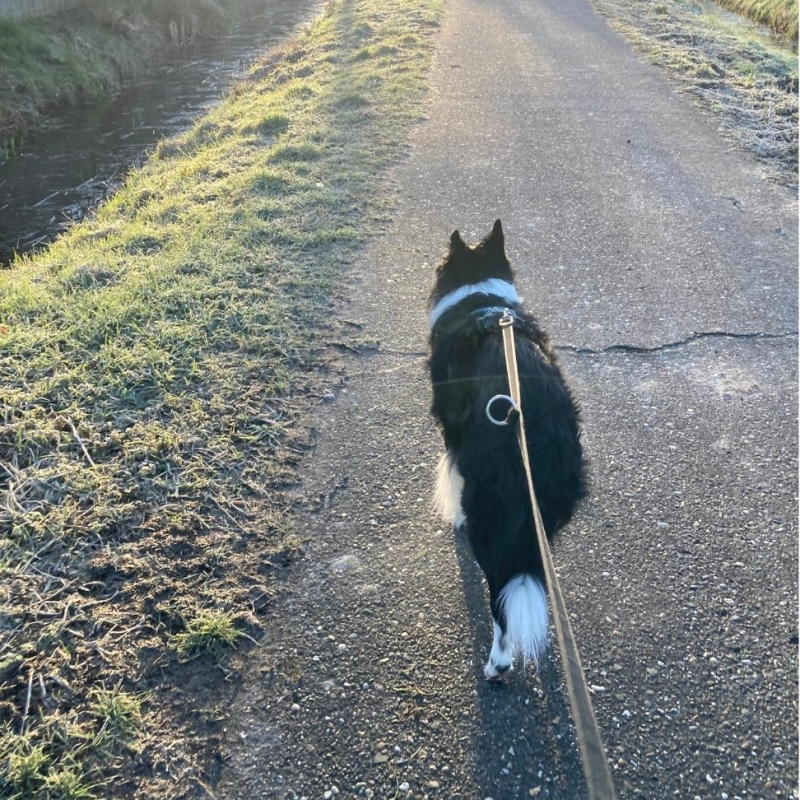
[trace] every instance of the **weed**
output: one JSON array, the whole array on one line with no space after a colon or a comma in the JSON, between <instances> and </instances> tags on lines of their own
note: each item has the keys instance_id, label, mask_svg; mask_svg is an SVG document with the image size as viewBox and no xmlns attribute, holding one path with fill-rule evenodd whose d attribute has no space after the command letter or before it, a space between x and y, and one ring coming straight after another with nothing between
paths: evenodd
<instances>
[{"instance_id":1,"label":"weed","mask_svg":"<svg viewBox=\"0 0 800 800\"><path fill-rule=\"evenodd\" d=\"M8 727L0 736L0 793L0 797L34 797L44 785L47 776L49 761L42 744L32 745L29 738L21 735L16 735Z\"/></svg>"},{"instance_id":2,"label":"weed","mask_svg":"<svg viewBox=\"0 0 800 800\"><path fill-rule=\"evenodd\" d=\"M760 24L766 25L773 31L796 43L798 39L798 0L718 0L720 6L742 15Z\"/></svg>"},{"instance_id":3,"label":"weed","mask_svg":"<svg viewBox=\"0 0 800 800\"><path fill-rule=\"evenodd\" d=\"M91 691L88 697L90 715L98 720L100 727L94 737L93 748L107 757L120 749L129 748L139 735L142 722L141 708L143 696L122 691L119 686L113 689L98 688Z\"/></svg>"},{"instance_id":4,"label":"weed","mask_svg":"<svg viewBox=\"0 0 800 800\"><path fill-rule=\"evenodd\" d=\"M77 768L63 768L51 771L47 776L39 794L48 800L84 800L95 797L93 787L87 784L85 778Z\"/></svg>"},{"instance_id":5,"label":"weed","mask_svg":"<svg viewBox=\"0 0 800 800\"><path fill-rule=\"evenodd\" d=\"M195 616L186 621L186 630L173 636L174 646L181 655L187 658L194 658L204 655L209 655L216 659L220 658L243 636L242 631L238 630L230 613L219 610L202 610Z\"/></svg>"}]
</instances>

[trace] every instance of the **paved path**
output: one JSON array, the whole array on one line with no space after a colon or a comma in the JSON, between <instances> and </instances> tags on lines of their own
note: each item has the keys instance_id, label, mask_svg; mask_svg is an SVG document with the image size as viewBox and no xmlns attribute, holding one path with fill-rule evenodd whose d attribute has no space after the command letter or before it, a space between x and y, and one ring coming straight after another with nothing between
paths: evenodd
<instances>
[{"instance_id":1,"label":"paved path","mask_svg":"<svg viewBox=\"0 0 800 800\"><path fill-rule=\"evenodd\" d=\"M319 444L298 495L299 532L310 539L274 629L260 648L229 723L220 799L349 796L457 798L580 798L585 795L554 660L496 687L480 680L491 633L481 579L462 542L431 515L428 500L439 441L427 412L425 303L434 264L454 227L474 241L501 217L522 293L550 332L584 410L585 444L592 464L593 494L558 542L556 556L590 682L597 686L596 705L621 798L780 798L797 797L796 212L790 192L762 181L757 163L721 137L715 126L629 49L584 0L449 0L432 81L428 120L415 134L411 156L394 174L400 202L394 223L359 259L342 314L381 342L380 352L349 362L349 376L336 401L318 412Z\"/></svg>"}]
</instances>

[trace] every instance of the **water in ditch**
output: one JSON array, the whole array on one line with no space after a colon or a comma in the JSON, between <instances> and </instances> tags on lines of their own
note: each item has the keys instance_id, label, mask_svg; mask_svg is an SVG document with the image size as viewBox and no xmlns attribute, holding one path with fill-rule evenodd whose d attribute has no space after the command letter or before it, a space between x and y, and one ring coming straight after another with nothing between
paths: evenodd
<instances>
[{"instance_id":1,"label":"water in ditch","mask_svg":"<svg viewBox=\"0 0 800 800\"><path fill-rule=\"evenodd\" d=\"M84 216L119 186L130 167L140 164L159 139L188 129L192 122L220 100L228 89L246 76L249 66L273 45L294 33L300 26L320 12L322 0L266 0L262 9L221 35L167 55L158 65L131 80L116 96L72 109L26 139L18 154L0 166L0 264L7 264L15 253L28 253L47 244L68 226Z\"/></svg>"}]
</instances>

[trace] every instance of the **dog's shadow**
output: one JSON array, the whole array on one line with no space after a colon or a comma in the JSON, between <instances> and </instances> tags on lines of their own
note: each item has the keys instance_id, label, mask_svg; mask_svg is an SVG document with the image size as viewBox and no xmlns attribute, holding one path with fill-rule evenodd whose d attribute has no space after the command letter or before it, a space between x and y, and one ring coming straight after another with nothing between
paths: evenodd
<instances>
[{"instance_id":1,"label":"dog's shadow","mask_svg":"<svg viewBox=\"0 0 800 800\"><path fill-rule=\"evenodd\" d=\"M559 800L582 800L587 794L569 711L569 705L558 668L555 639L551 636L550 647L538 666L515 663L515 669L500 682L487 682L482 671L491 645L491 628L487 594L482 574L472 555L465 532L455 532L455 549L472 633L474 674L477 691L476 703L479 716L472 742L477 780L482 796L500 800L541 795Z\"/></svg>"}]
</instances>

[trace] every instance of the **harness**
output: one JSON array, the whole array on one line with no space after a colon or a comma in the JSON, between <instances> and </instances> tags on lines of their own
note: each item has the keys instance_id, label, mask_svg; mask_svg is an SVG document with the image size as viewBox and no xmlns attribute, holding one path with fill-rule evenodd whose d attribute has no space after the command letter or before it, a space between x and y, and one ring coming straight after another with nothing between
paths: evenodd
<instances>
[{"instance_id":1,"label":"harness","mask_svg":"<svg viewBox=\"0 0 800 800\"><path fill-rule=\"evenodd\" d=\"M512 326L518 328L522 327L522 321L516 312L504 306L496 306L481 307L477 308L469 313L473 317L478 328L482 332L496 332L499 328L500 320L504 318L506 314L510 317Z\"/></svg>"}]
</instances>

